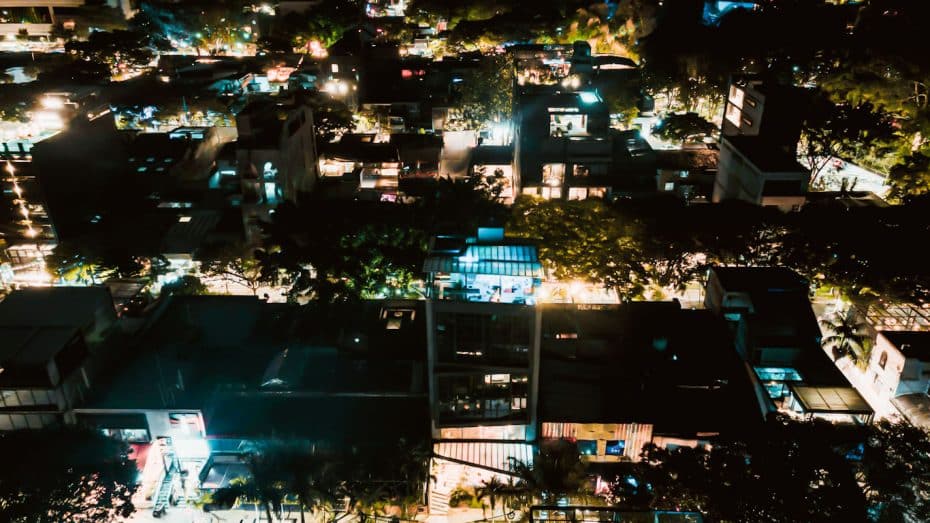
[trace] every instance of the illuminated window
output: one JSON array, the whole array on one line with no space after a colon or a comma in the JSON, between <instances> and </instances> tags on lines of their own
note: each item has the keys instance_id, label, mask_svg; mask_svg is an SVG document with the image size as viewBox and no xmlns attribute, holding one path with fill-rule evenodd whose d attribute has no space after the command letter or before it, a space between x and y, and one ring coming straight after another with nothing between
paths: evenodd
<instances>
[{"instance_id":1,"label":"illuminated window","mask_svg":"<svg viewBox=\"0 0 930 523\"><path fill-rule=\"evenodd\" d=\"M586 456L592 456L597 455L597 440L577 440L577 447L580 454Z\"/></svg>"},{"instance_id":2,"label":"illuminated window","mask_svg":"<svg viewBox=\"0 0 930 523\"><path fill-rule=\"evenodd\" d=\"M743 89L731 84L729 94L729 102L738 108L742 109L745 94Z\"/></svg>"},{"instance_id":3,"label":"illuminated window","mask_svg":"<svg viewBox=\"0 0 930 523\"><path fill-rule=\"evenodd\" d=\"M331 72L334 73L339 73L339 65L334 63L331 66Z\"/></svg>"},{"instance_id":4,"label":"illuminated window","mask_svg":"<svg viewBox=\"0 0 930 523\"><path fill-rule=\"evenodd\" d=\"M740 120L741 112L740 108L734 105L727 105L726 117L727 121L728 121L734 125L739 126Z\"/></svg>"},{"instance_id":5,"label":"illuminated window","mask_svg":"<svg viewBox=\"0 0 930 523\"><path fill-rule=\"evenodd\" d=\"M546 187L542 187L542 197L545 199L561 199L561 187Z\"/></svg>"},{"instance_id":6,"label":"illuminated window","mask_svg":"<svg viewBox=\"0 0 930 523\"><path fill-rule=\"evenodd\" d=\"M672 191L675 189L675 185L674 182L666 182L664 185L664 190L667 191Z\"/></svg>"},{"instance_id":7,"label":"illuminated window","mask_svg":"<svg viewBox=\"0 0 930 523\"><path fill-rule=\"evenodd\" d=\"M187 223L191 221L191 216L180 216L178 220L180 224L181 223Z\"/></svg>"},{"instance_id":8,"label":"illuminated window","mask_svg":"<svg viewBox=\"0 0 930 523\"><path fill-rule=\"evenodd\" d=\"M746 117L743 117L741 121L742 121L743 124L748 127L752 127L754 125L753 124L752 120Z\"/></svg>"},{"instance_id":9,"label":"illuminated window","mask_svg":"<svg viewBox=\"0 0 930 523\"><path fill-rule=\"evenodd\" d=\"M586 199L587 195L587 188L583 187L573 187L569 189L568 196L568 200L582 200Z\"/></svg>"},{"instance_id":10,"label":"illuminated window","mask_svg":"<svg viewBox=\"0 0 930 523\"><path fill-rule=\"evenodd\" d=\"M608 440L606 443L606 455L615 456L621 456L624 454L625 446L625 440Z\"/></svg>"},{"instance_id":11,"label":"illuminated window","mask_svg":"<svg viewBox=\"0 0 930 523\"><path fill-rule=\"evenodd\" d=\"M590 174L590 170L587 166L583 165L577 165L577 164L573 166L573 177L586 177Z\"/></svg>"},{"instance_id":12,"label":"illuminated window","mask_svg":"<svg viewBox=\"0 0 930 523\"><path fill-rule=\"evenodd\" d=\"M545 185L552 187L559 187L563 185L565 172L565 164L559 163L552 163L550 164L544 164L542 168L542 180Z\"/></svg>"}]
</instances>

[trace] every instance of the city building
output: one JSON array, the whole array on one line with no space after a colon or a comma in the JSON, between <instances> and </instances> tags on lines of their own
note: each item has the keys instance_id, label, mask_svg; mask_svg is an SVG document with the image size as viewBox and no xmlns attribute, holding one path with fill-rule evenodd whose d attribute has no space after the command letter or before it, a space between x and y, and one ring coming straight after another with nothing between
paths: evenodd
<instances>
[{"instance_id":1,"label":"city building","mask_svg":"<svg viewBox=\"0 0 930 523\"><path fill-rule=\"evenodd\" d=\"M431 513L446 514L449 508L448 500L455 488L474 487L495 474L503 478L512 473L513 460L532 463L532 441L536 440L540 318L540 309L530 305L542 270L534 246L504 239L503 229L488 228L469 238L442 236L434 238L423 271L428 274L429 298L426 302L428 365L432 434L434 442L433 476L429 493Z\"/></svg>"},{"instance_id":2,"label":"city building","mask_svg":"<svg viewBox=\"0 0 930 523\"><path fill-rule=\"evenodd\" d=\"M514 171L520 193L540 196L546 199L584 199L589 196L604 196L608 187L588 187L586 182L589 177L604 177L609 171L613 151L609 135L609 117L606 105L595 92L581 92L553 93L534 89L538 94L522 93L515 103Z\"/></svg>"},{"instance_id":3,"label":"city building","mask_svg":"<svg viewBox=\"0 0 930 523\"><path fill-rule=\"evenodd\" d=\"M646 443L665 448L704 446L722 434L730 436L761 426L765 414L753 390L753 385L728 333L725 322L707 310L685 310L675 301L593 306L566 304L547 304L542 306L541 359L539 385L539 437L546 439L567 439L576 443L584 460L603 466L612 463L637 461Z\"/></svg>"},{"instance_id":4,"label":"city building","mask_svg":"<svg viewBox=\"0 0 930 523\"><path fill-rule=\"evenodd\" d=\"M470 175L481 178L487 186L494 191L498 191L498 197L503 204L512 204L516 196L514 174L513 169L514 149L512 145L479 145L472 150L470 161Z\"/></svg>"},{"instance_id":5,"label":"city building","mask_svg":"<svg viewBox=\"0 0 930 523\"><path fill-rule=\"evenodd\" d=\"M46 200L32 163L7 161L0 172L0 201L2 205L4 219L0 223L0 235L3 239L3 256L0 261L0 289L18 284L43 283L49 280L45 265L45 258L57 244L58 239L54 225L48 214Z\"/></svg>"},{"instance_id":6,"label":"city building","mask_svg":"<svg viewBox=\"0 0 930 523\"><path fill-rule=\"evenodd\" d=\"M531 242L519 239L505 237L503 228L479 228L475 236L457 236L453 235L437 236L432 239L422 271L428 275L428 294L432 299L445 300L525 304L533 305L543 275L542 266L538 258L535 245Z\"/></svg>"},{"instance_id":7,"label":"city building","mask_svg":"<svg viewBox=\"0 0 930 523\"><path fill-rule=\"evenodd\" d=\"M32 288L16 291L0 302L0 408L0 430L40 428L67 421L72 409L82 404L90 391L100 367L100 358L104 357L101 343L116 320L114 305L107 287L85 287L81 288Z\"/></svg>"},{"instance_id":8,"label":"city building","mask_svg":"<svg viewBox=\"0 0 930 523\"><path fill-rule=\"evenodd\" d=\"M815 417L841 423L869 423L874 415L873 409L849 383L821 347L822 335L809 299L810 286L807 281L789 269L778 267L715 267L709 269L705 299L705 307L727 321L737 351L751 369L756 392L764 409L770 412L779 411L805 418Z\"/></svg>"},{"instance_id":9,"label":"city building","mask_svg":"<svg viewBox=\"0 0 930 523\"><path fill-rule=\"evenodd\" d=\"M237 115L236 122L238 137L236 148L237 172L242 182L243 196L243 210L246 214L246 223L251 225L257 220L267 220L268 212L284 201L296 202L299 194L312 192L318 178L317 155L312 111L305 105L282 104L270 101L257 101L249 104Z\"/></svg>"},{"instance_id":10,"label":"city building","mask_svg":"<svg viewBox=\"0 0 930 523\"><path fill-rule=\"evenodd\" d=\"M737 199L764 206L773 206L785 211L798 211L806 202L806 194L810 179L810 170L800 164L793 153L793 149L788 150L772 146L758 137L744 136L722 136L720 143L720 152L718 169L713 192L713 202Z\"/></svg>"},{"instance_id":11,"label":"city building","mask_svg":"<svg viewBox=\"0 0 930 523\"><path fill-rule=\"evenodd\" d=\"M905 419L913 424L930 428L930 358L930 332L920 331L881 331L878 335L874 346L871 351L865 376L873 391L880 401L888 401L899 410Z\"/></svg>"},{"instance_id":12,"label":"city building","mask_svg":"<svg viewBox=\"0 0 930 523\"><path fill-rule=\"evenodd\" d=\"M719 154L719 149L714 148L676 150L655 150L657 170L657 190L661 193L668 193L673 194L687 201L710 202L713 193L714 185L718 170Z\"/></svg>"},{"instance_id":13,"label":"city building","mask_svg":"<svg viewBox=\"0 0 930 523\"><path fill-rule=\"evenodd\" d=\"M731 81L725 102L724 115L721 131L719 168L713 194L713 202L731 199L738 199L765 206L775 206L785 211L798 210L803 206L810 179L810 170L798 163L796 149L800 137L802 111L807 99L803 89L782 85L752 77L738 77Z\"/></svg>"},{"instance_id":14,"label":"city building","mask_svg":"<svg viewBox=\"0 0 930 523\"><path fill-rule=\"evenodd\" d=\"M112 361L83 405L73 411L76 422L130 442L146 456L137 506L157 510L166 506L169 491L183 503L207 491L226 486L242 472L242 458L250 445L276 438L288 438L339 449L364 446L391 448L402 438L412 443L429 439L426 382L425 320L423 303L403 301L370 301L365 303L301 308L292 305L267 303L255 297L221 296L172 296L147 316L146 326L119 348L127 355Z\"/></svg>"},{"instance_id":15,"label":"city building","mask_svg":"<svg viewBox=\"0 0 930 523\"><path fill-rule=\"evenodd\" d=\"M800 136L802 111L807 101L803 89L791 86L786 86L752 77L737 77L732 80L729 86L724 106L724 117L720 133L725 137L736 136L748 136L759 137L768 143L780 146L796 146Z\"/></svg>"}]
</instances>

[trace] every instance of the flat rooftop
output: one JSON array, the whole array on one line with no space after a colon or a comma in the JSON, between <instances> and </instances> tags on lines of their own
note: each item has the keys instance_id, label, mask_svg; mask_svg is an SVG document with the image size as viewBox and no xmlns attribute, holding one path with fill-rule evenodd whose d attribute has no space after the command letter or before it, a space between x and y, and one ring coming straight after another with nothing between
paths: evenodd
<instances>
[{"instance_id":1,"label":"flat rooftop","mask_svg":"<svg viewBox=\"0 0 930 523\"><path fill-rule=\"evenodd\" d=\"M96 313L102 307L114 307L109 290L104 286L92 287L31 287L15 291L0 302L0 327L59 327L84 328L94 322Z\"/></svg>"},{"instance_id":2,"label":"flat rooftop","mask_svg":"<svg viewBox=\"0 0 930 523\"><path fill-rule=\"evenodd\" d=\"M764 172L777 172L808 173L809 169L800 164L792 154L773 145L767 140L752 136L724 136L721 141L729 143L736 150L745 157L760 170Z\"/></svg>"},{"instance_id":3,"label":"flat rooftop","mask_svg":"<svg viewBox=\"0 0 930 523\"><path fill-rule=\"evenodd\" d=\"M756 402L747 373L730 340L725 323L708 311L682 310L677 302L655 302L586 308L575 305L543 305L542 318L539 419L545 422L611 423L637 422L654 424L657 430L669 433L716 432L733 428L734 419L744 426L763 421L760 407Z\"/></svg>"}]
</instances>

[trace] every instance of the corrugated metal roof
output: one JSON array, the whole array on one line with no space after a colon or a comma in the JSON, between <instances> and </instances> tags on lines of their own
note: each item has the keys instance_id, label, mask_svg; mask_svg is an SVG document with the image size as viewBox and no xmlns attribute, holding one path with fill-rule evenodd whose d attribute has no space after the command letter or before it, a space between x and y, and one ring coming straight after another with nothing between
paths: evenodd
<instances>
[{"instance_id":1,"label":"corrugated metal roof","mask_svg":"<svg viewBox=\"0 0 930 523\"><path fill-rule=\"evenodd\" d=\"M424 263L423 271L429 273L467 273L512 276L542 277L542 268L534 246L524 245L469 245L462 256L429 256Z\"/></svg>"}]
</instances>

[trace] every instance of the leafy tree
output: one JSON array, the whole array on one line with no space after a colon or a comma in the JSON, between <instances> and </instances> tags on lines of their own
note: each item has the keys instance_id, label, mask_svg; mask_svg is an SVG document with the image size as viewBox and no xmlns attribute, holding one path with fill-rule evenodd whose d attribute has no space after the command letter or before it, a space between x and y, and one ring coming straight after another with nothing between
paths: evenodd
<instances>
[{"instance_id":1,"label":"leafy tree","mask_svg":"<svg viewBox=\"0 0 930 523\"><path fill-rule=\"evenodd\" d=\"M920 153L915 153L904 158L902 162L892 167L887 178L890 189L888 195L889 199L900 202L912 198L930 194L930 158Z\"/></svg>"},{"instance_id":2,"label":"leafy tree","mask_svg":"<svg viewBox=\"0 0 930 523\"><path fill-rule=\"evenodd\" d=\"M701 511L707 519L718 521L786 522L791 521L862 521L866 519L867 506L851 465L845 458L834 427L824 422L800 422L776 418L758 435L747 435L737 440L719 440L710 448L679 448L670 450L649 446L644 449L642 460L634 465L632 475L618 477L611 488L612 500L620 506L644 509Z\"/></svg>"},{"instance_id":3,"label":"leafy tree","mask_svg":"<svg viewBox=\"0 0 930 523\"><path fill-rule=\"evenodd\" d=\"M717 129L715 125L701 117L695 113L679 113L677 114L670 114L658 122L653 130L653 134L667 141L681 144L689 140L701 139L712 136L716 133Z\"/></svg>"},{"instance_id":4,"label":"leafy tree","mask_svg":"<svg viewBox=\"0 0 930 523\"><path fill-rule=\"evenodd\" d=\"M800 150L811 171L811 185L815 186L817 178L826 165L835 157L848 158L857 155L861 149L875 146L892 139L894 133L890 120L886 114L876 111L873 105L867 102L858 105L844 104L838 105L821 94L816 94L804 113Z\"/></svg>"},{"instance_id":5,"label":"leafy tree","mask_svg":"<svg viewBox=\"0 0 930 523\"><path fill-rule=\"evenodd\" d=\"M97 31L92 32L86 41L71 40L66 43L65 48L68 52L75 55L81 60L100 66L106 66L113 76L128 68L146 66L154 57L154 53L150 46L150 40L148 36L140 32L117 30L111 32Z\"/></svg>"},{"instance_id":6,"label":"leafy tree","mask_svg":"<svg viewBox=\"0 0 930 523\"><path fill-rule=\"evenodd\" d=\"M930 498L926 495L930 488L930 434L924 429L902 422L893 423L886 420L882 420L868 428L868 433L863 449L863 454L858 478L863 483L866 497L879 521L930 521Z\"/></svg>"},{"instance_id":7,"label":"leafy tree","mask_svg":"<svg viewBox=\"0 0 930 523\"><path fill-rule=\"evenodd\" d=\"M539 258L552 269L554 276L564 281L576 279L603 285L607 288L616 291L621 298L627 300L641 295L644 282L638 247L632 235L632 224L622 223L616 214L603 202L595 200L571 201L549 201L522 196L515 201L511 221L508 225L508 231L513 235L539 239Z\"/></svg>"},{"instance_id":8,"label":"leafy tree","mask_svg":"<svg viewBox=\"0 0 930 523\"><path fill-rule=\"evenodd\" d=\"M506 121L510 118L512 106L513 78L513 67L507 55L493 55L484 58L478 68L467 72L459 86L459 105L465 119L469 124L471 128L478 129L491 122L501 122Z\"/></svg>"},{"instance_id":9,"label":"leafy tree","mask_svg":"<svg viewBox=\"0 0 930 523\"><path fill-rule=\"evenodd\" d=\"M0 519L14 523L56 523L66 521L116 522L130 516L134 510L131 498L135 489L137 470L134 462L127 457L128 448L124 443L103 436L97 432L72 429L49 428L40 430L22 430L3 433L0 437L0 459L4 464L0 471Z\"/></svg>"},{"instance_id":10,"label":"leafy tree","mask_svg":"<svg viewBox=\"0 0 930 523\"><path fill-rule=\"evenodd\" d=\"M215 245L208 247L198 254L198 258L201 259L201 273L205 276L220 279L225 283L227 292L230 283L245 287L251 291L253 295L257 295L258 289L262 286L263 282L260 264L249 250L243 246L237 245Z\"/></svg>"},{"instance_id":11,"label":"leafy tree","mask_svg":"<svg viewBox=\"0 0 930 523\"><path fill-rule=\"evenodd\" d=\"M190 295L202 295L207 294L208 290L206 286L196 276L188 275L183 275L176 280L164 283L160 292L164 295L177 295L181 296Z\"/></svg>"},{"instance_id":12,"label":"leafy tree","mask_svg":"<svg viewBox=\"0 0 930 523\"><path fill-rule=\"evenodd\" d=\"M356 127L353 118L353 113L345 103L317 91L304 94L304 99L311 108L313 113L314 127L318 143L326 143L331 142L343 134L350 133Z\"/></svg>"},{"instance_id":13,"label":"leafy tree","mask_svg":"<svg viewBox=\"0 0 930 523\"><path fill-rule=\"evenodd\" d=\"M533 464L528 464L512 458L511 468L518 479L516 486L522 490L525 497L540 500L544 503L551 504L559 500L576 498L587 494L588 490L587 468L585 462L581 460L577 446L572 442L564 440L556 440L539 444L538 453L534 455Z\"/></svg>"},{"instance_id":14,"label":"leafy tree","mask_svg":"<svg viewBox=\"0 0 930 523\"><path fill-rule=\"evenodd\" d=\"M831 349L836 361L847 355L853 362L858 363L867 358L865 347L866 336L863 331L864 325L856 322L847 314L836 312L832 319L821 319L821 324L830 334L822 339L823 346Z\"/></svg>"},{"instance_id":15,"label":"leafy tree","mask_svg":"<svg viewBox=\"0 0 930 523\"><path fill-rule=\"evenodd\" d=\"M245 460L248 470L248 476L233 479L229 486L218 489L210 495L212 503L223 508L230 508L243 501L248 501L256 503L261 506L269 522L274 520L274 516L280 517L286 494L286 481L281 463L275 460L280 455L273 452L252 452L246 456Z\"/></svg>"}]
</instances>

